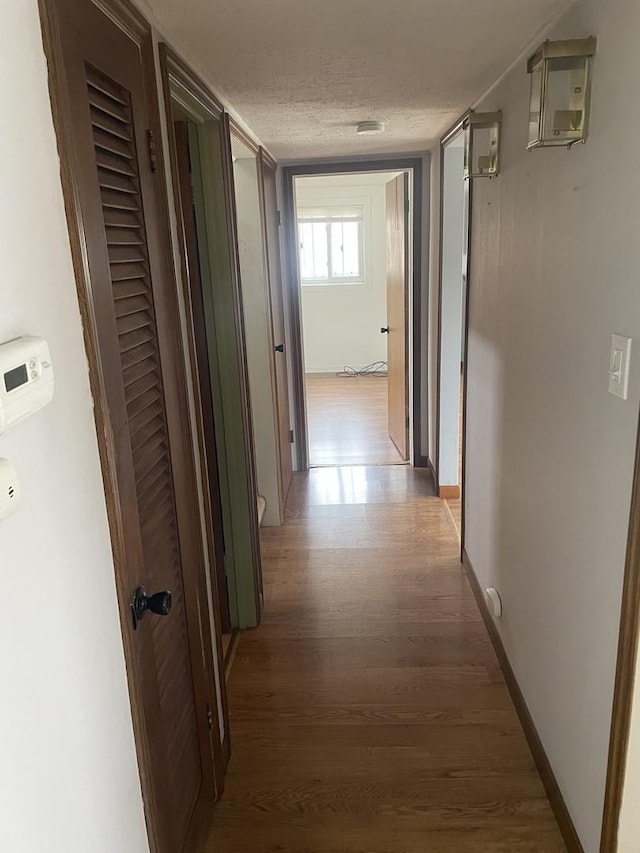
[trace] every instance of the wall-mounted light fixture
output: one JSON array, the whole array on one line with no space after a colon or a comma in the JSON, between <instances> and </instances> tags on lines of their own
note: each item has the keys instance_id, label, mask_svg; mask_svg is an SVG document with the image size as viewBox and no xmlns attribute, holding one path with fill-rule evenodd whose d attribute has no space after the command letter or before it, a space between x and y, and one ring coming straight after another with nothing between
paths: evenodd
<instances>
[{"instance_id":1,"label":"wall-mounted light fixture","mask_svg":"<svg viewBox=\"0 0 640 853\"><path fill-rule=\"evenodd\" d=\"M575 144L586 140L588 132L592 58L596 49L596 38L590 38L559 41L545 41L529 59L527 65L530 81L529 129L528 148L559 146L570 147Z\"/></svg>"},{"instance_id":2,"label":"wall-mounted light fixture","mask_svg":"<svg viewBox=\"0 0 640 853\"><path fill-rule=\"evenodd\" d=\"M464 178L493 177L499 173L499 161L500 131L502 115L501 111L482 113L470 112L464 123L465 137Z\"/></svg>"}]
</instances>

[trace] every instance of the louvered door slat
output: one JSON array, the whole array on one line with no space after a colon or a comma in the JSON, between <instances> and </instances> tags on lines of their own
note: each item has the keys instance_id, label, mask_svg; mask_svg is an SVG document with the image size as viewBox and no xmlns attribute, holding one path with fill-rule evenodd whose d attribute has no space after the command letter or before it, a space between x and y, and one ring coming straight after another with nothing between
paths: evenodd
<instances>
[{"instance_id":1,"label":"louvered door slat","mask_svg":"<svg viewBox=\"0 0 640 853\"><path fill-rule=\"evenodd\" d=\"M113 103L119 104L125 115L129 114L130 108L128 95L124 94L119 85L87 64L87 84L90 90L92 98L92 103L99 102L105 95ZM131 160L135 156L135 152L131 152Z\"/></svg>"},{"instance_id":2,"label":"louvered door slat","mask_svg":"<svg viewBox=\"0 0 640 853\"><path fill-rule=\"evenodd\" d=\"M159 432L163 434L163 426L162 419L159 414L153 415L144 423L140 423L134 426L132 421L129 422L129 430L132 450L137 451L148 441Z\"/></svg>"},{"instance_id":3,"label":"louvered door slat","mask_svg":"<svg viewBox=\"0 0 640 853\"><path fill-rule=\"evenodd\" d=\"M151 467L148 472L137 480L137 489L141 504L142 503L153 505L155 496L161 492L170 482L167 476L162 457L166 455L166 451Z\"/></svg>"},{"instance_id":4,"label":"louvered door slat","mask_svg":"<svg viewBox=\"0 0 640 853\"><path fill-rule=\"evenodd\" d=\"M125 299L129 297L141 295L146 293L146 289L144 280L130 279L132 280L112 281L112 291L114 300Z\"/></svg>"},{"instance_id":5,"label":"louvered door slat","mask_svg":"<svg viewBox=\"0 0 640 853\"><path fill-rule=\"evenodd\" d=\"M147 272L143 264L139 263L111 263L111 278L113 283L142 280L146 279Z\"/></svg>"},{"instance_id":6,"label":"louvered door slat","mask_svg":"<svg viewBox=\"0 0 640 853\"><path fill-rule=\"evenodd\" d=\"M149 360L146 358L142 358L137 362L135 362L131 365L123 369L123 375L125 387L128 387L143 377L153 372L153 367L149 364Z\"/></svg>"},{"instance_id":7,"label":"louvered door slat","mask_svg":"<svg viewBox=\"0 0 640 853\"><path fill-rule=\"evenodd\" d=\"M132 314L128 314L118 319L118 333L126 339L128 333L141 329L148 329L151 333L152 327L152 317L147 309L142 311L137 311Z\"/></svg>"},{"instance_id":8,"label":"louvered door slat","mask_svg":"<svg viewBox=\"0 0 640 853\"><path fill-rule=\"evenodd\" d=\"M136 198L128 194L121 193L115 190L105 187L101 192L102 205L105 216L105 225L111 225L111 210L140 213L140 208L136 202Z\"/></svg>"},{"instance_id":9,"label":"louvered door slat","mask_svg":"<svg viewBox=\"0 0 640 853\"><path fill-rule=\"evenodd\" d=\"M105 112L92 104L90 108L92 127L113 138L122 142L132 145L133 141L130 130L130 125L113 118L113 116Z\"/></svg>"},{"instance_id":10,"label":"louvered door slat","mask_svg":"<svg viewBox=\"0 0 640 853\"><path fill-rule=\"evenodd\" d=\"M145 508L140 510L140 518L145 522L151 522L156 512L156 504L160 502L162 496L171 493L171 487L168 481L161 477L149 482L147 487L142 493L145 500ZM176 584L169 584L172 589L176 589Z\"/></svg>"},{"instance_id":11,"label":"louvered door slat","mask_svg":"<svg viewBox=\"0 0 640 853\"><path fill-rule=\"evenodd\" d=\"M126 335L120 333L119 340L122 357L123 366L127 367L127 359L132 358L136 358L142 347L151 347L153 352L156 349L152 343L153 335L150 329L146 328L142 328L134 331Z\"/></svg>"},{"instance_id":12,"label":"louvered door slat","mask_svg":"<svg viewBox=\"0 0 640 853\"><path fill-rule=\"evenodd\" d=\"M158 402L153 406L149 407L134 417L130 417L129 422L129 428L132 451L136 452L143 445L148 428L153 426L153 430L164 429L162 407Z\"/></svg>"},{"instance_id":13,"label":"louvered door slat","mask_svg":"<svg viewBox=\"0 0 640 853\"><path fill-rule=\"evenodd\" d=\"M146 394L154 392L154 402L158 395L157 383L158 378L151 366L145 363L147 370L139 379L129 384L125 384L125 398L129 401L137 401L143 399ZM133 411L133 406L130 410Z\"/></svg>"},{"instance_id":14,"label":"louvered door slat","mask_svg":"<svg viewBox=\"0 0 640 853\"><path fill-rule=\"evenodd\" d=\"M123 318L132 315L137 315L149 308L146 294L140 294L135 296L120 298L114 296L115 309L117 318Z\"/></svg>"},{"instance_id":15,"label":"louvered door slat","mask_svg":"<svg viewBox=\"0 0 640 853\"><path fill-rule=\"evenodd\" d=\"M130 416L133 420L138 415L150 408L156 405L161 405L161 393L157 386L157 378L154 378L154 383L153 387L147 390L142 394L138 396L133 395L129 395L130 399L127 399L127 409ZM125 390L125 398L127 398L126 389Z\"/></svg>"},{"instance_id":16,"label":"louvered door slat","mask_svg":"<svg viewBox=\"0 0 640 853\"><path fill-rule=\"evenodd\" d=\"M134 181L131 176L125 174L121 174L117 172L112 168L107 169L103 168L98 168L98 175L101 186L103 189L110 189L130 195L137 196L137 189Z\"/></svg>"},{"instance_id":17,"label":"louvered door slat","mask_svg":"<svg viewBox=\"0 0 640 853\"><path fill-rule=\"evenodd\" d=\"M105 222L107 237L108 237L112 229L122 228L133 229L139 234L137 230L139 226L139 221L136 214L129 212L112 209L108 211L108 218L105 214Z\"/></svg>"},{"instance_id":18,"label":"louvered door slat","mask_svg":"<svg viewBox=\"0 0 640 853\"><path fill-rule=\"evenodd\" d=\"M149 491L153 485L157 482L159 491L169 484L167 480L162 478L162 458L166 453L166 448L162 440L136 468L136 477L140 485L140 493L144 495L145 489Z\"/></svg>"},{"instance_id":19,"label":"louvered door slat","mask_svg":"<svg viewBox=\"0 0 640 853\"><path fill-rule=\"evenodd\" d=\"M122 370L122 380L144 561L145 584L150 592L168 588L173 594L173 608L168 618L153 617L139 626L152 634L165 749L170 776L167 781L172 797L171 809L177 838L184 837L201 786L201 771L180 556L180 550L162 374L137 163L133 122L128 91L87 65L87 84L98 180L111 278L113 310Z\"/></svg>"},{"instance_id":20,"label":"louvered door slat","mask_svg":"<svg viewBox=\"0 0 640 853\"><path fill-rule=\"evenodd\" d=\"M165 511L164 507L169 504L173 512L173 496L170 487L164 482L154 495L155 504L153 512L145 508L140 511L140 517L143 522L148 525L150 533L159 526L158 519Z\"/></svg>"},{"instance_id":21,"label":"louvered door slat","mask_svg":"<svg viewBox=\"0 0 640 853\"><path fill-rule=\"evenodd\" d=\"M123 245L141 245L138 232L135 229L124 226L110 226L106 228L106 234L109 244L113 246Z\"/></svg>"},{"instance_id":22,"label":"louvered door slat","mask_svg":"<svg viewBox=\"0 0 640 853\"><path fill-rule=\"evenodd\" d=\"M126 176L134 177L135 173L130 164L123 157L108 150L96 149L96 161L100 170L112 171L116 174Z\"/></svg>"},{"instance_id":23,"label":"louvered door slat","mask_svg":"<svg viewBox=\"0 0 640 853\"><path fill-rule=\"evenodd\" d=\"M96 152L96 158L104 152L108 152L118 156L124 161L131 160L129 143L120 139L112 134L107 130L103 130L94 126L93 131L93 139Z\"/></svg>"}]
</instances>

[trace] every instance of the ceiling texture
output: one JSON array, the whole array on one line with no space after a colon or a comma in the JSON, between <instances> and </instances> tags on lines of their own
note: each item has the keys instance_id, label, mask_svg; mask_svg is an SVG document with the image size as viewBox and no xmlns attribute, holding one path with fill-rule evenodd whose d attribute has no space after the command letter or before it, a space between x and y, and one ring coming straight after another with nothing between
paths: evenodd
<instances>
[{"instance_id":1,"label":"ceiling texture","mask_svg":"<svg viewBox=\"0 0 640 853\"><path fill-rule=\"evenodd\" d=\"M571 2L567 0L139 0L152 11L166 37L244 121L278 160L426 150L433 146L451 123L486 91L549 22ZM357 122L370 119L385 122L386 132L379 136L357 136L355 129Z\"/></svg>"}]
</instances>

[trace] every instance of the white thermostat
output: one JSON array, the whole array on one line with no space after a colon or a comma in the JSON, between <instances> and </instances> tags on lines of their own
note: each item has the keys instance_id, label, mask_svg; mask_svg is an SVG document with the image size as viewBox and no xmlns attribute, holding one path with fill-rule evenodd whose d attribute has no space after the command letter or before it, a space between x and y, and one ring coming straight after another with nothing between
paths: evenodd
<instances>
[{"instance_id":1,"label":"white thermostat","mask_svg":"<svg viewBox=\"0 0 640 853\"><path fill-rule=\"evenodd\" d=\"M0 345L0 434L45 406L52 400L54 389L54 373L47 342L42 338L31 336L23 336Z\"/></svg>"}]
</instances>

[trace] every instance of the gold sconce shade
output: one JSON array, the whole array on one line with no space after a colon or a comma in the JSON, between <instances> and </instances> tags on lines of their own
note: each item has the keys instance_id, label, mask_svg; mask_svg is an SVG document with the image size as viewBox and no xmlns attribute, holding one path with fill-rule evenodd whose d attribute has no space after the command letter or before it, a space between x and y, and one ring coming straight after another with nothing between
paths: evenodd
<instances>
[{"instance_id":1,"label":"gold sconce shade","mask_svg":"<svg viewBox=\"0 0 640 853\"><path fill-rule=\"evenodd\" d=\"M590 38L559 41L545 41L528 60L527 69L530 77L529 124L528 148L561 146L568 147L586 140L588 133L592 58L596 49L596 38Z\"/></svg>"},{"instance_id":2,"label":"gold sconce shade","mask_svg":"<svg viewBox=\"0 0 640 853\"><path fill-rule=\"evenodd\" d=\"M464 123L465 137L464 179L482 177L495 177L499 172L500 131L502 115L501 111L482 113L470 112Z\"/></svg>"}]
</instances>

